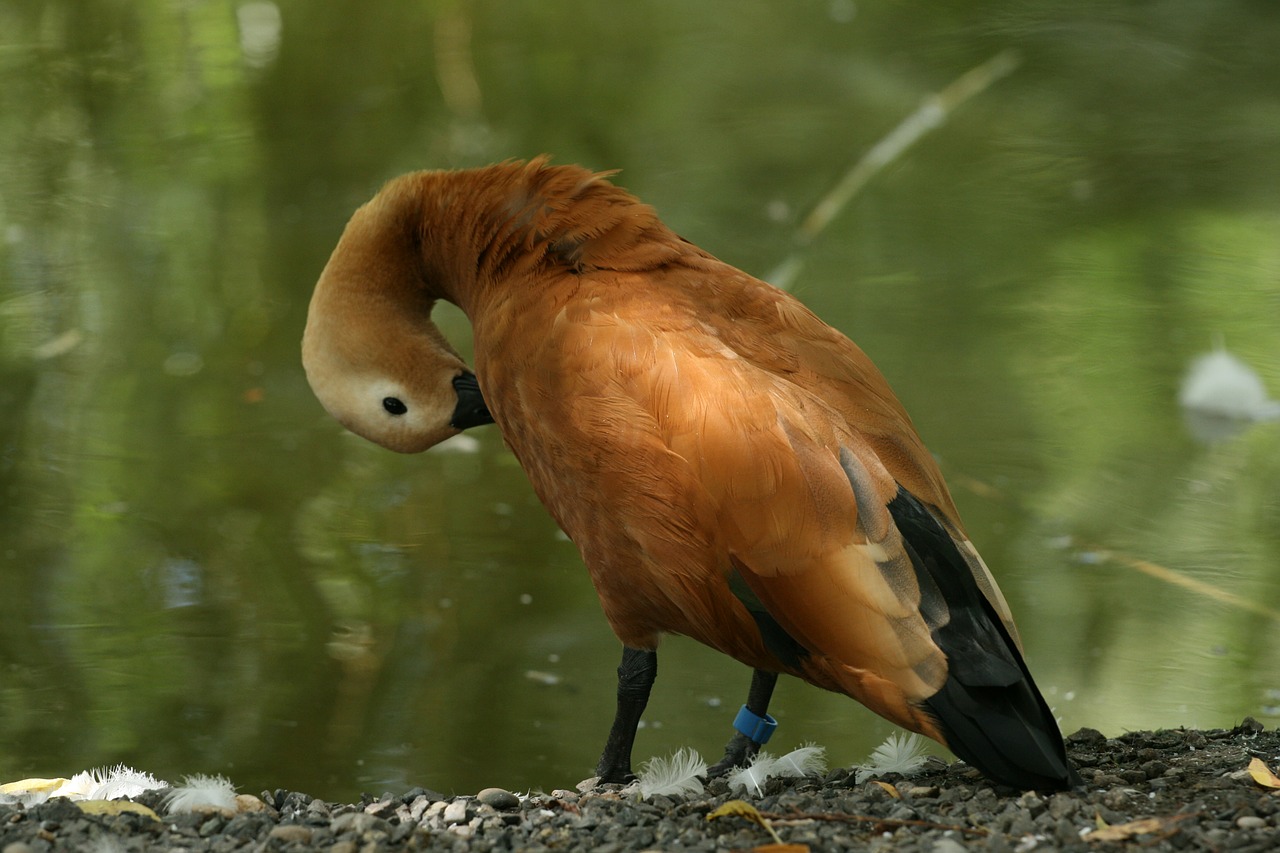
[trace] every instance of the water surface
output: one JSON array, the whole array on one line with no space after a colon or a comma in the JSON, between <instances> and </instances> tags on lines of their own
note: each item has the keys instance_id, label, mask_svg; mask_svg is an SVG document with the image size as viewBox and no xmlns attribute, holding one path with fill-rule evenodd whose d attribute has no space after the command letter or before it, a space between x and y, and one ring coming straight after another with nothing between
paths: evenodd
<instances>
[{"instance_id":1,"label":"water surface","mask_svg":"<svg viewBox=\"0 0 1280 853\"><path fill-rule=\"evenodd\" d=\"M422 784L447 791L568 787L590 773L610 721L617 650L574 549L542 510L494 428L474 432L475 446L402 458L342 433L309 394L297 351L309 292L349 213L386 179L408 169L468 166L540 154L612 170L685 237L761 276L792 254L798 222L851 165L935 91L1007 49L1021 62L876 175L810 247L793 291L870 353L897 389L952 484L962 514L1017 614L1034 672L1066 727L1230 726L1247 713L1277 723L1280 568L1280 426L1261 424L1210 444L1196 440L1175 400L1189 362L1220 340L1280 394L1280 15L1265 2L1161 2L1123 9L1107 3L711 3L136 2L54 0L0 5L0 780L71 773L123 761L165 777L222 772L247 791L286 786L334 799ZM689 745L715 757L750 678L742 666L677 637L666 644L637 759ZM845 699L784 681L774 702L780 749L816 740L839 765L859 761L893 728ZM466 322L454 311L442 322L465 351Z\"/></svg>"}]
</instances>

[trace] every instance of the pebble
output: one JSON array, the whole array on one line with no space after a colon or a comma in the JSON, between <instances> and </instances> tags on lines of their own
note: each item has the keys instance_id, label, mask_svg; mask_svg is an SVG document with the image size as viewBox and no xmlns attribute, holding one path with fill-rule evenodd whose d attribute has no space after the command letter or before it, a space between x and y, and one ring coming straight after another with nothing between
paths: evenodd
<instances>
[{"instance_id":1,"label":"pebble","mask_svg":"<svg viewBox=\"0 0 1280 853\"><path fill-rule=\"evenodd\" d=\"M905 826L845 821L774 821L784 843L820 850L859 849L897 853L960 853L967 848L994 851L1102 850L1081 833L1103 825L1119 828L1142 818L1186 816L1156 832L1125 839L1116 845L1160 853L1208 849L1258 851L1274 848L1277 799L1243 773L1251 756L1280 756L1280 732L1255 730L1252 722L1235 730L1134 732L1109 740L1095 733L1076 734L1069 741L1070 752L1093 750L1084 777L1093 781L1080 791L1022 793L975 778L971 767L931 764L919 773L893 781L902 798L894 799L881 785L857 785L847 772L833 771L825 779L771 780L762 797L730 791L722 779L712 782L705 793L696 797L663 796L644 803L612 786L518 796L502 788L488 788L473 797L449 798L422 788L341 805L282 790L264 794L260 811L243 811L235 817L178 815L158 823L138 816L87 816L66 799L30 807L0 802L0 853L90 849L98 839L109 838L122 850L181 849L195 853L224 853L244 849L285 850L307 849L330 853L379 853L418 849L486 853L515 850L596 850L601 851L754 849L770 841L759 826L733 814L708 821L707 814L731 799L745 799L762 812L868 816L912 821ZM990 832L986 838L959 834L959 827L978 826ZM149 792L138 801L155 808L164 792ZM1280 759L1268 758L1273 770L1280 770Z\"/></svg>"},{"instance_id":2,"label":"pebble","mask_svg":"<svg viewBox=\"0 0 1280 853\"><path fill-rule=\"evenodd\" d=\"M469 818L469 811L465 800L456 800L447 804L443 811L442 820L446 826L466 823Z\"/></svg>"},{"instance_id":3,"label":"pebble","mask_svg":"<svg viewBox=\"0 0 1280 853\"><path fill-rule=\"evenodd\" d=\"M480 791L476 797L479 801L501 811L511 810L519 807L520 801L517 796L502 788L490 787Z\"/></svg>"},{"instance_id":4,"label":"pebble","mask_svg":"<svg viewBox=\"0 0 1280 853\"><path fill-rule=\"evenodd\" d=\"M934 842L931 849L933 853L966 853L967 848L957 840L948 837L944 837Z\"/></svg>"},{"instance_id":5,"label":"pebble","mask_svg":"<svg viewBox=\"0 0 1280 853\"><path fill-rule=\"evenodd\" d=\"M348 812L335 817L330 825L335 834L341 834L349 832L361 834L378 830L386 830L389 826L386 821L364 812Z\"/></svg>"},{"instance_id":6,"label":"pebble","mask_svg":"<svg viewBox=\"0 0 1280 853\"><path fill-rule=\"evenodd\" d=\"M310 844L314 832L308 827L296 824L287 824L273 827L268 834L268 838L280 841L284 843L293 843Z\"/></svg>"},{"instance_id":7,"label":"pebble","mask_svg":"<svg viewBox=\"0 0 1280 853\"><path fill-rule=\"evenodd\" d=\"M1048 804L1048 811L1055 819L1059 819L1070 816L1078 809L1079 803L1077 798L1070 794L1062 793L1053 795Z\"/></svg>"}]
</instances>

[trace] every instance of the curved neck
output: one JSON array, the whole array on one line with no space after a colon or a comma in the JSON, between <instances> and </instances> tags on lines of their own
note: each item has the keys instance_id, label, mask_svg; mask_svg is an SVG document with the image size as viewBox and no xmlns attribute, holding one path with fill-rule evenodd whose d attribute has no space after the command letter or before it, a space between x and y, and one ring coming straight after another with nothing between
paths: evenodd
<instances>
[{"instance_id":1,"label":"curved neck","mask_svg":"<svg viewBox=\"0 0 1280 853\"><path fill-rule=\"evenodd\" d=\"M605 180L606 176L574 166L551 166L542 157L528 163L510 162L477 170L411 173L391 181L352 221L350 230L367 210L369 227L360 227L364 239L378 240L380 251L394 247L401 264L400 276L379 276L379 286L398 290L390 298L413 299L405 288L415 289L418 300L442 298L459 306L473 321L489 290L516 281L534 282L547 275L596 269L633 270L653 269L690 253L703 254L662 225L653 209Z\"/></svg>"}]
</instances>

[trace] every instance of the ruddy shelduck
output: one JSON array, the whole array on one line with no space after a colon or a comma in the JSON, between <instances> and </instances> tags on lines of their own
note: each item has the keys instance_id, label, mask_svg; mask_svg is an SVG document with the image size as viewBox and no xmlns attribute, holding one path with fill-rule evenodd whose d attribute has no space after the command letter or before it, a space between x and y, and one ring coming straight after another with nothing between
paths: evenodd
<instances>
[{"instance_id":1,"label":"ruddy shelduck","mask_svg":"<svg viewBox=\"0 0 1280 853\"><path fill-rule=\"evenodd\" d=\"M351 431L397 452L420 452L470 427L495 422L547 509L578 548L624 654L618 671L617 712L596 772L604 783L630 779L635 732L657 672L657 646L665 633L691 637L754 668L751 688L717 773L749 761L776 724L766 711L778 673L851 696L894 723L937 740L996 781L1024 789L1060 789L1078 782L1053 715L1031 677L1007 602L966 534L941 472L882 375L862 350L793 297L713 257L669 230L647 206L599 173L538 159L459 171L416 172L394 179L353 215L314 289L302 345L306 376L323 406ZM459 306L473 324L474 374L431 322L432 305L441 298Z\"/></svg>"}]
</instances>

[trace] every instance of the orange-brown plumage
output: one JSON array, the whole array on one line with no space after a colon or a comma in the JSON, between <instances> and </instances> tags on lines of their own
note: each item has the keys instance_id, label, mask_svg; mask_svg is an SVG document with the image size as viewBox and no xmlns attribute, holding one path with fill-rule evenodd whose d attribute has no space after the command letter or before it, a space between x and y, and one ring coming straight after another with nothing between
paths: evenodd
<instances>
[{"instance_id":1,"label":"orange-brown plumage","mask_svg":"<svg viewBox=\"0 0 1280 853\"><path fill-rule=\"evenodd\" d=\"M467 369L428 320L436 298L460 306L474 325L475 374L486 405L546 507L579 548L613 630L627 649L654 650L664 632L690 636L766 673L785 672L853 697L894 722L937 739L1005 781L1065 785L1069 778L1059 734L1025 668L1009 608L968 540L938 468L882 376L862 351L788 295L712 257L668 230L650 208L595 173L538 160L469 171L414 173L394 180L354 216L316 287L303 343L308 377L324 405L349 428L394 450L422 450L463 428L451 382ZM970 702L999 682L1016 700L1037 756L987 759L981 751L1018 752L1022 746L987 746L986 711ZM993 734L1020 744L1026 732L1000 729Z\"/></svg>"}]
</instances>

